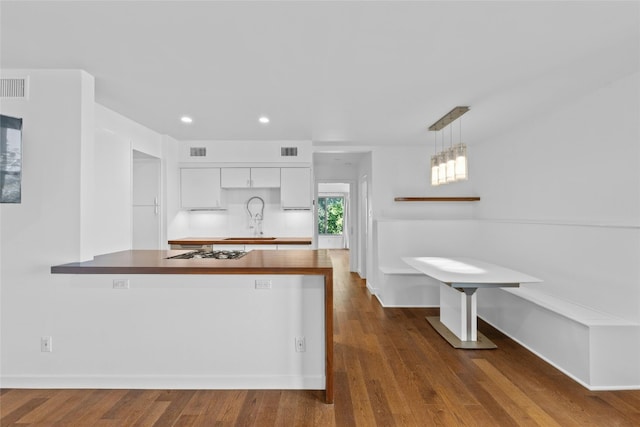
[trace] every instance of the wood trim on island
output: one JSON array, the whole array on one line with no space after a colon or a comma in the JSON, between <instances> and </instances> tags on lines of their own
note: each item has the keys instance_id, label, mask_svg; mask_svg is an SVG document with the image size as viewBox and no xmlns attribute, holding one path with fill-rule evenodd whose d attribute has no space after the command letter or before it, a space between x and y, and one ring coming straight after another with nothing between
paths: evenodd
<instances>
[{"instance_id":1,"label":"wood trim on island","mask_svg":"<svg viewBox=\"0 0 640 427\"><path fill-rule=\"evenodd\" d=\"M333 347L333 266L327 250L303 250L271 251L254 250L237 259L166 259L181 253L192 252L188 250L131 250L96 256L92 261L70 263L51 267L51 274L189 274L240 275L244 274L311 275L324 277L324 318L325 340L325 402L329 404L334 403Z\"/></svg>"},{"instance_id":2,"label":"wood trim on island","mask_svg":"<svg viewBox=\"0 0 640 427\"><path fill-rule=\"evenodd\" d=\"M185 237L187 238L173 239L168 241L168 245L250 245L254 244L265 245L312 245L312 237L225 237Z\"/></svg>"},{"instance_id":3,"label":"wood trim on island","mask_svg":"<svg viewBox=\"0 0 640 427\"><path fill-rule=\"evenodd\" d=\"M461 202L476 201L480 201L480 197L471 196L469 197L398 197L394 198L394 201L399 202Z\"/></svg>"}]
</instances>

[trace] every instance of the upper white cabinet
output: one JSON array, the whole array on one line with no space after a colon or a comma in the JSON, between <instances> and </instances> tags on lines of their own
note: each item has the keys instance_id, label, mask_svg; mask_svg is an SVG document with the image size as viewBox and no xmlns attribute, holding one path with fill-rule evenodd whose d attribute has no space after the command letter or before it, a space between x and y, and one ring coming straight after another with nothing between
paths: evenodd
<instances>
[{"instance_id":1,"label":"upper white cabinet","mask_svg":"<svg viewBox=\"0 0 640 427\"><path fill-rule=\"evenodd\" d=\"M279 188L281 185L281 173L280 168L275 168L262 167L258 168L251 168L251 175L252 187L261 188Z\"/></svg>"},{"instance_id":2,"label":"upper white cabinet","mask_svg":"<svg viewBox=\"0 0 640 427\"><path fill-rule=\"evenodd\" d=\"M281 168L281 207L284 209L312 209L312 196L311 173L310 168Z\"/></svg>"},{"instance_id":3,"label":"upper white cabinet","mask_svg":"<svg viewBox=\"0 0 640 427\"><path fill-rule=\"evenodd\" d=\"M227 168L226 167L221 169L221 188L247 188L251 187L251 179L250 168L241 168L239 167Z\"/></svg>"},{"instance_id":4,"label":"upper white cabinet","mask_svg":"<svg viewBox=\"0 0 640 427\"><path fill-rule=\"evenodd\" d=\"M221 188L221 177L220 168L181 168L181 206L185 209L220 209L224 207L223 194Z\"/></svg>"},{"instance_id":5,"label":"upper white cabinet","mask_svg":"<svg viewBox=\"0 0 640 427\"><path fill-rule=\"evenodd\" d=\"M276 188L280 187L280 168L258 168L236 167L230 168L221 168L221 188Z\"/></svg>"}]
</instances>

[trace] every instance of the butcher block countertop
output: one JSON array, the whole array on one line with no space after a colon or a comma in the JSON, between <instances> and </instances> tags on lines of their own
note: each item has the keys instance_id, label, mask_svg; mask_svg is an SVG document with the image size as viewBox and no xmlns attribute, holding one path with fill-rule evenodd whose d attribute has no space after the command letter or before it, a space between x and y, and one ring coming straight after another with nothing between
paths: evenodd
<instances>
[{"instance_id":1,"label":"butcher block countertop","mask_svg":"<svg viewBox=\"0 0 640 427\"><path fill-rule=\"evenodd\" d=\"M209 245L214 244L219 245L230 244L250 244L273 245L309 245L313 242L311 237L226 237L189 237L170 240L167 242L172 245Z\"/></svg>"},{"instance_id":2,"label":"butcher block countertop","mask_svg":"<svg viewBox=\"0 0 640 427\"><path fill-rule=\"evenodd\" d=\"M168 257L192 251L186 250L129 250L96 256L92 261L70 263L51 267L51 273L74 274L291 274L332 275L332 265L327 250L303 250L269 251L254 250L237 259L167 259Z\"/></svg>"}]
</instances>

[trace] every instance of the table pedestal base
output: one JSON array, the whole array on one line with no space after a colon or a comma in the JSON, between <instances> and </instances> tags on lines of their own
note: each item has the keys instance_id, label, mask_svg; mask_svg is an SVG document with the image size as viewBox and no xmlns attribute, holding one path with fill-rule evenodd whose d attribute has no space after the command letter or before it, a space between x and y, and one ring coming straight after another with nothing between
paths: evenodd
<instances>
[{"instance_id":1,"label":"table pedestal base","mask_svg":"<svg viewBox=\"0 0 640 427\"><path fill-rule=\"evenodd\" d=\"M455 348L462 349L494 349L498 347L481 333L482 332L477 331L477 340L473 341L462 341L448 328L441 322L439 317L431 317L429 316L425 318L439 334Z\"/></svg>"}]
</instances>

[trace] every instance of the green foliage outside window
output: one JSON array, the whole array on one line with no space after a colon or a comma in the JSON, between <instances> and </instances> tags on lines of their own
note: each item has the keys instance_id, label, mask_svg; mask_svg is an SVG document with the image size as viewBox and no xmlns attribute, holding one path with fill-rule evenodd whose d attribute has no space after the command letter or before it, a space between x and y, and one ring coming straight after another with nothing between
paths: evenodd
<instances>
[{"instance_id":1,"label":"green foliage outside window","mask_svg":"<svg viewBox=\"0 0 640 427\"><path fill-rule=\"evenodd\" d=\"M344 197L318 197L318 233L327 235L341 235L343 231Z\"/></svg>"}]
</instances>

